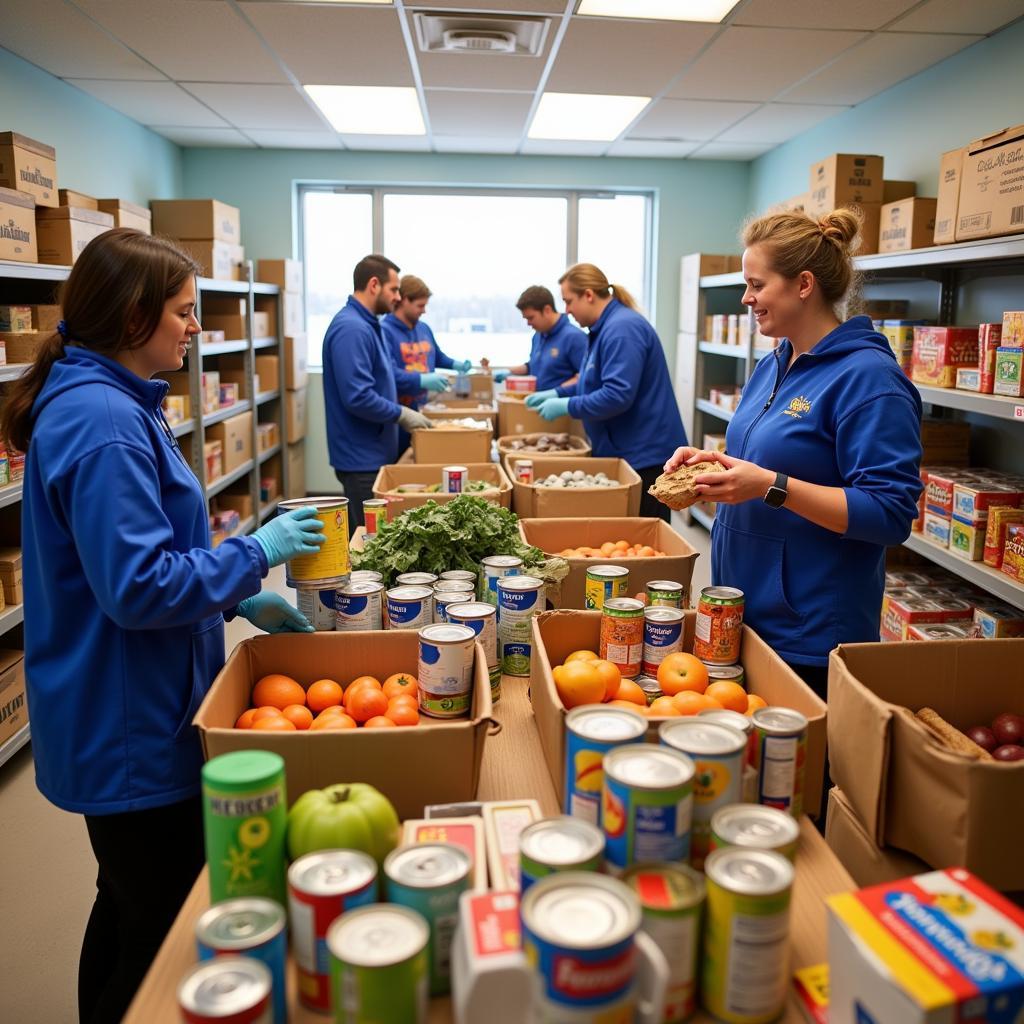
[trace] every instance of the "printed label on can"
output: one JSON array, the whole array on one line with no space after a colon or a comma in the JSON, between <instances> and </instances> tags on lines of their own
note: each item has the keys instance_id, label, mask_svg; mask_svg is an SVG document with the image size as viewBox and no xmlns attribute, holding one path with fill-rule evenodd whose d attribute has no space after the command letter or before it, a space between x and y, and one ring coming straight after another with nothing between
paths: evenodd
<instances>
[{"instance_id":1,"label":"printed label on can","mask_svg":"<svg viewBox=\"0 0 1024 1024\"><path fill-rule=\"evenodd\" d=\"M670 791L640 791L610 779L605 775L602 807L602 822L606 837L606 859L613 868L621 870L634 862L685 860L689 857L693 801L692 792L679 793Z\"/></svg>"},{"instance_id":2,"label":"printed label on can","mask_svg":"<svg viewBox=\"0 0 1024 1024\"><path fill-rule=\"evenodd\" d=\"M433 602L432 593L426 588L406 587L388 591L386 600L388 629L419 629L432 623L433 615Z\"/></svg>"},{"instance_id":3,"label":"printed label on can","mask_svg":"<svg viewBox=\"0 0 1024 1024\"><path fill-rule=\"evenodd\" d=\"M740 660L740 653L744 605L744 597L741 591L723 587L710 587L703 590L698 604L695 625L694 656L709 664L733 665Z\"/></svg>"},{"instance_id":4,"label":"printed label on can","mask_svg":"<svg viewBox=\"0 0 1024 1024\"><path fill-rule=\"evenodd\" d=\"M501 670L509 675L528 676L530 672L532 649L531 639L532 633L531 621L542 608L542 582L531 577L517 576L515 586L498 585L498 634L501 647Z\"/></svg>"},{"instance_id":5,"label":"printed label on can","mask_svg":"<svg viewBox=\"0 0 1024 1024\"><path fill-rule=\"evenodd\" d=\"M625 678L634 678L641 674L644 643L644 607L641 602L626 597L606 601L602 613L599 650L600 657L613 663Z\"/></svg>"},{"instance_id":6,"label":"printed label on can","mask_svg":"<svg viewBox=\"0 0 1024 1024\"><path fill-rule=\"evenodd\" d=\"M642 664L642 671L645 675L656 678L659 666L666 657L682 650L683 613L670 608L649 609L645 612L644 625L644 642Z\"/></svg>"},{"instance_id":7,"label":"printed label on can","mask_svg":"<svg viewBox=\"0 0 1024 1024\"><path fill-rule=\"evenodd\" d=\"M297 610L304 614L317 631L333 631L335 627L336 614L335 603L335 588L321 590L301 588L296 590L296 604Z\"/></svg>"},{"instance_id":8,"label":"printed label on can","mask_svg":"<svg viewBox=\"0 0 1024 1024\"><path fill-rule=\"evenodd\" d=\"M316 553L296 556L287 562L287 576L288 580L309 581L346 578L350 571L349 542L348 499L328 499L300 499L280 503L278 507L282 512L289 512L299 508L311 506L318 508L317 515L324 527L324 542Z\"/></svg>"},{"instance_id":9,"label":"printed label on can","mask_svg":"<svg viewBox=\"0 0 1024 1024\"><path fill-rule=\"evenodd\" d=\"M338 590L335 595L335 608L336 630L381 630L383 626L383 610L384 590L382 584L356 583Z\"/></svg>"},{"instance_id":10,"label":"printed label on can","mask_svg":"<svg viewBox=\"0 0 1024 1024\"><path fill-rule=\"evenodd\" d=\"M585 587L585 609L598 610L603 609L606 601L615 598L625 597L628 593L629 573L628 569L612 566L599 566L587 571Z\"/></svg>"},{"instance_id":11,"label":"printed label on can","mask_svg":"<svg viewBox=\"0 0 1024 1024\"><path fill-rule=\"evenodd\" d=\"M566 814L600 826L601 795L603 784L603 755L615 746L639 740L646 731L646 723L640 716L625 709L601 709L587 709L582 714L570 713L566 720L565 733L565 749L566 763L563 807Z\"/></svg>"},{"instance_id":12,"label":"printed label on can","mask_svg":"<svg viewBox=\"0 0 1024 1024\"><path fill-rule=\"evenodd\" d=\"M421 631L419 645L419 684L420 708L423 713L436 717L456 717L468 713L472 695L472 667L475 636L470 628L459 626L435 626Z\"/></svg>"}]
</instances>

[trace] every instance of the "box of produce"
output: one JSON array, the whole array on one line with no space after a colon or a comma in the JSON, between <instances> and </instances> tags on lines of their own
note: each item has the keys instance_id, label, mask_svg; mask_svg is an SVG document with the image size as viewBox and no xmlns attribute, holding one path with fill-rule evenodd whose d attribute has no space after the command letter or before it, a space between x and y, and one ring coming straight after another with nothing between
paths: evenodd
<instances>
[{"instance_id":1,"label":"box of produce","mask_svg":"<svg viewBox=\"0 0 1024 1024\"><path fill-rule=\"evenodd\" d=\"M953 388L956 382L956 370L961 367L978 367L978 327L923 326L915 328L911 372L911 376L915 383L936 387Z\"/></svg>"},{"instance_id":2,"label":"box of produce","mask_svg":"<svg viewBox=\"0 0 1024 1024\"><path fill-rule=\"evenodd\" d=\"M490 461L493 431L489 420L470 419L439 423L434 429L414 430L411 435L411 447L414 461L419 464L485 463Z\"/></svg>"},{"instance_id":3,"label":"box of produce","mask_svg":"<svg viewBox=\"0 0 1024 1024\"><path fill-rule=\"evenodd\" d=\"M641 497L641 481L639 476L625 460L611 458L551 457L534 466L534 482L530 484L520 483L516 473L517 456L513 454L504 457L503 464L513 486L513 509L520 518L574 518L585 514L591 517L634 517L638 514Z\"/></svg>"},{"instance_id":4,"label":"box of produce","mask_svg":"<svg viewBox=\"0 0 1024 1024\"><path fill-rule=\"evenodd\" d=\"M444 465L397 464L381 467L373 486L374 497L389 500L389 517L393 519L401 513L432 501L443 503L453 500L460 493L444 491ZM466 470L461 493L473 494L509 509L512 503L512 485L501 466L488 462L459 464Z\"/></svg>"},{"instance_id":5,"label":"box of produce","mask_svg":"<svg viewBox=\"0 0 1024 1024\"><path fill-rule=\"evenodd\" d=\"M469 419L486 422L490 425L492 437L496 431L498 416L497 410L493 402L484 402L474 399L455 399L444 402L430 401L419 410L427 417L438 424Z\"/></svg>"},{"instance_id":6,"label":"box of produce","mask_svg":"<svg viewBox=\"0 0 1024 1024\"><path fill-rule=\"evenodd\" d=\"M1024 732L1024 698L1018 683L1024 651L1024 639L994 639L986 642L955 640L930 643L841 645L829 656L829 746L832 777L877 845L898 847L922 858L927 864L962 864L999 889L1024 889L1024 860L1017 854L1024 839L1024 819L1006 811L1024 801L1024 766L1008 762L1024 757L1024 748L1017 744ZM974 743L959 730L972 731Z\"/></svg>"},{"instance_id":7,"label":"box of produce","mask_svg":"<svg viewBox=\"0 0 1024 1024\"><path fill-rule=\"evenodd\" d=\"M540 432L533 434L523 434L498 437L497 444L499 457L514 454L530 458L542 458L551 456L578 455L589 455L593 451L587 439L565 432Z\"/></svg>"},{"instance_id":8,"label":"box of produce","mask_svg":"<svg viewBox=\"0 0 1024 1024\"><path fill-rule=\"evenodd\" d=\"M425 804L470 800L475 797L485 740L492 723L491 690L484 653L478 643L473 654L471 710L466 717L448 720L412 717L409 698L400 696L416 686L419 638L415 631L394 631L383 644L379 633L359 632L266 635L243 641L235 648L192 719L199 730L206 759L228 752L253 748L274 751L284 757L290 801L306 791L353 778L371 784L387 796L402 817L419 817ZM385 726L376 718L385 718L393 725ZM264 709L276 706L278 715Z\"/></svg>"}]
</instances>

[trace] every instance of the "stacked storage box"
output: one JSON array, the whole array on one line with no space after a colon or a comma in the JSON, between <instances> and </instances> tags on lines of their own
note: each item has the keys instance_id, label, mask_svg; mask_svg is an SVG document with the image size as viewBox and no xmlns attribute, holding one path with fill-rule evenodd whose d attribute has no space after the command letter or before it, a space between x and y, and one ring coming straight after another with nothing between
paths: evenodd
<instances>
[{"instance_id":1,"label":"stacked storage box","mask_svg":"<svg viewBox=\"0 0 1024 1024\"><path fill-rule=\"evenodd\" d=\"M151 200L152 232L178 241L203 267L202 276L219 280L245 280L243 271L244 251L240 241L240 213L238 209L218 201L210 200Z\"/></svg>"}]
</instances>

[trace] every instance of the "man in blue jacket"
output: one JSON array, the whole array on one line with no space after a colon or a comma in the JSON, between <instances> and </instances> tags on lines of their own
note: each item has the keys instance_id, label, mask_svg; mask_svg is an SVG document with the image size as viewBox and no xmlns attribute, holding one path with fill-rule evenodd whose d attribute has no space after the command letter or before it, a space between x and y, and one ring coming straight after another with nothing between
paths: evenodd
<instances>
[{"instance_id":1,"label":"man in blue jacket","mask_svg":"<svg viewBox=\"0 0 1024 1024\"><path fill-rule=\"evenodd\" d=\"M382 255L368 255L353 270L353 292L346 305L334 317L325 334L323 346L324 389L329 458L349 500L350 529L363 525L363 501L372 497L372 485L381 466L394 463L398 456L399 425L404 431L432 427L432 422L414 409L399 405L393 364L378 317L394 310L399 300L398 266Z\"/></svg>"}]
</instances>

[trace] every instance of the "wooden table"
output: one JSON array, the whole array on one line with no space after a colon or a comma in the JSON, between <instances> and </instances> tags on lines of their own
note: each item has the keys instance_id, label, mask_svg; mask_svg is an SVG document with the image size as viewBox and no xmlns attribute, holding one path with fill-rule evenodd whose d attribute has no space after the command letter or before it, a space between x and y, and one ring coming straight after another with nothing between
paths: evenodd
<instances>
[{"instance_id":1,"label":"wooden table","mask_svg":"<svg viewBox=\"0 0 1024 1024\"><path fill-rule=\"evenodd\" d=\"M506 676L503 680L502 700L495 710L504 727L501 732L487 740L478 795L479 800L490 800L535 797L545 814L559 814L558 803L532 718L525 680ZM791 914L792 966L796 968L821 962L826 956L824 896L855 888L854 883L806 816L801 820L801 836ZM197 918L209 905L208 883L205 869L193 888L127 1014L122 1024L180 1024L175 992L180 979L196 959L194 930ZM297 1001L293 966L289 964L289 1021L293 1024L323 1024L327 1017L304 1009ZM449 999L433 999L429 1024L449 1024L452 1019ZM804 1024L805 1018L792 996L782 1020L785 1024ZM698 1024L712 1019L699 1013L692 1020Z\"/></svg>"}]
</instances>

